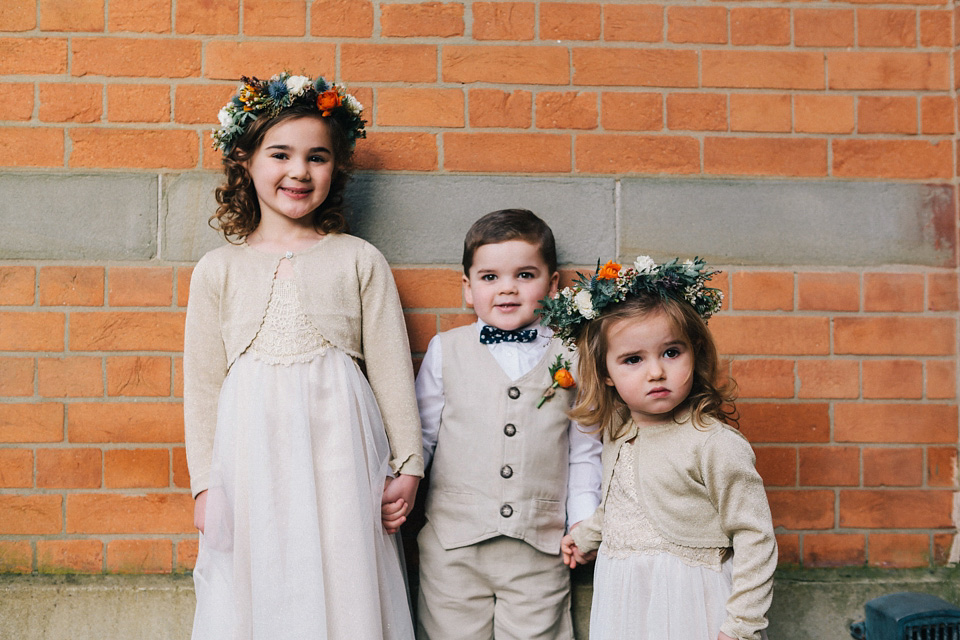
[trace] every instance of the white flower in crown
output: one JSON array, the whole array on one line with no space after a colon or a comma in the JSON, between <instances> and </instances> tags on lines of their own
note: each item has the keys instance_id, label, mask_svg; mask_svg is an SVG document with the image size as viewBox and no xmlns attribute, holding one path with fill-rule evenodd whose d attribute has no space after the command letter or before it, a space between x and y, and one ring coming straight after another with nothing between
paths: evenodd
<instances>
[{"instance_id":1,"label":"white flower in crown","mask_svg":"<svg viewBox=\"0 0 960 640\"><path fill-rule=\"evenodd\" d=\"M221 126L227 127L233 124L233 116L226 106L220 109L218 115L218 119Z\"/></svg>"},{"instance_id":2,"label":"white flower in crown","mask_svg":"<svg viewBox=\"0 0 960 640\"><path fill-rule=\"evenodd\" d=\"M582 290L575 295L573 300L579 313L588 320L593 318L597 315L592 304L592 296L590 291Z\"/></svg>"},{"instance_id":3,"label":"white flower in crown","mask_svg":"<svg viewBox=\"0 0 960 640\"><path fill-rule=\"evenodd\" d=\"M648 256L639 256L634 263L634 267L638 274L652 273L657 268L657 264L653 259Z\"/></svg>"},{"instance_id":4,"label":"white flower in crown","mask_svg":"<svg viewBox=\"0 0 960 640\"><path fill-rule=\"evenodd\" d=\"M362 112L363 108L362 104L351 94L346 94L343 99L344 105L353 113L358 114Z\"/></svg>"},{"instance_id":5,"label":"white flower in crown","mask_svg":"<svg viewBox=\"0 0 960 640\"><path fill-rule=\"evenodd\" d=\"M308 87L312 86L312 82L310 78L300 75L296 76L291 76L286 79L285 83L291 95L298 96L302 94Z\"/></svg>"}]
</instances>

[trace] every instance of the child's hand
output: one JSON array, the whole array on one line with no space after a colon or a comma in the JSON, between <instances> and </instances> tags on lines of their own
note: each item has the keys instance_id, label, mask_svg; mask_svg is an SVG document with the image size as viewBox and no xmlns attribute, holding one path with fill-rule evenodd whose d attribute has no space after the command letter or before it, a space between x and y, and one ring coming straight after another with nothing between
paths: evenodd
<instances>
[{"instance_id":1,"label":"child's hand","mask_svg":"<svg viewBox=\"0 0 960 640\"><path fill-rule=\"evenodd\" d=\"M736 639L729 636L722 632L720 632L718 638L718 640L736 640Z\"/></svg>"},{"instance_id":2,"label":"child's hand","mask_svg":"<svg viewBox=\"0 0 960 640\"><path fill-rule=\"evenodd\" d=\"M195 501L194 520L195 527L202 533L204 533L205 527L205 513L207 497L207 491L205 490L198 494Z\"/></svg>"},{"instance_id":3,"label":"child's hand","mask_svg":"<svg viewBox=\"0 0 960 640\"><path fill-rule=\"evenodd\" d=\"M584 556L577 547L572 536L568 534L562 538L561 545L561 552L563 563L573 569L579 564L585 564L578 559L584 558Z\"/></svg>"},{"instance_id":4,"label":"child's hand","mask_svg":"<svg viewBox=\"0 0 960 640\"><path fill-rule=\"evenodd\" d=\"M381 515L383 526L388 534L396 533L401 525L406 521L406 517L413 507L420 478L415 476L401 474L397 478L385 478L385 485L381 503Z\"/></svg>"}]
</instances>

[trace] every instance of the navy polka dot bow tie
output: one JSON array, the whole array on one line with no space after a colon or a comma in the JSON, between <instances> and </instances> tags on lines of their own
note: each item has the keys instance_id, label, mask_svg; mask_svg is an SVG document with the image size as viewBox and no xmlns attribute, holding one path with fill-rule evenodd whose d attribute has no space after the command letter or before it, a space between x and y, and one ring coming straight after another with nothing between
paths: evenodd
<instances>
[{"instance_id":1,"label":"navy polka dot bow tie","mask_svg":"<svg viewBox=\"0 0 960 640\"><path fill-rule=\"evenodd\" d=\"M488 325L484 325L481 330L480 339L480 344L494 344L504 342L526 343L534 340L537 336L537 329L504 330Z\"/></svg>"}]
</instances>

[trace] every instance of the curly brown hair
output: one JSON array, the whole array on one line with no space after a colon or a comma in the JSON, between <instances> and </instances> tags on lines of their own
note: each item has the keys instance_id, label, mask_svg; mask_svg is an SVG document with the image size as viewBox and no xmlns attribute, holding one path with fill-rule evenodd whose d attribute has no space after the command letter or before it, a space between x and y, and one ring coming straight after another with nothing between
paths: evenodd
<instances>
[{"instance_id":1,"label":"curly brown hair","mask_svg":"<svg viewBox=\"0 0 960 640\"><path fill-rule=\"evenodd\" d=\"M327 125L333 145L334 172L327 197L312 214L313 225L318 232L327 233L344 232L348 230L343 195L352 167L353 143L342 125L334 118L325 118L312 106L295 104L271 118L263 117L256 119L237 140L235 147L223 159L226 182L216 189L215 196L219 206L208 222L211 227L221 232L230 243L239 244L256 229L260 222L261 214L254 183L244 163L256 152L270 128L288 120L307 117L316 118Z\"/></svg>"},{"instance_id":2,"label":"curly brown hair","mask_svg":"<svg viewBox=\"0 0 960 640\"><path fill-rule=\"evenodd\" d=\"M691 305L673 298L645 292L609 308L599 317L589 322L577 341L579 356L578 373L579 377L577 402L570 412L570 417L582 424L602 430L612 439L619 436L630 415L629 409L613 386L605 384L609 375L606 364L607 340L607 329L617 321L626 319L638 321L657 313L663 313L669 318L680 335L690 346L694 363L693 382L688 398L674 409L674 417L686 410L690 411L694 425L703 426L707 417L738 427L738 413L735 406L736 382L721 371L720 361L713 338L706 324Z\"/></svg>"}]
</instances>

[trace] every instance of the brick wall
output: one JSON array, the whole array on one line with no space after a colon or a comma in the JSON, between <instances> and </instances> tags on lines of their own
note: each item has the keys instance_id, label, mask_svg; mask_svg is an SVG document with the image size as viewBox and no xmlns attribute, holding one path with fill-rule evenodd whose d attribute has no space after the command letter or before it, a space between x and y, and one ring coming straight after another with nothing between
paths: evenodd
<instances>
[{"instance_id":1,"label":"brick wall","mask_svg":"<svg viewBox=\"0 0 960 640\"><path fill-rule=\"evenodd\" d=\"M738 231L744 253L725 256L726 310L711 323L741 389L742 430L753 441L769 492L784 563L812 566L922 566L947 563L955 531L952 513L957 485L957 275L955 23L954 6L934 0L895 2L505 2L395 3L354 0L156 0L8 0L0 5L0 177L36 186L37 175L110 180L119 174L161 177L218 168L207 133L241 73L267 75L283 68L343 80L366 106L370 137L357 145L359 166L372 174L416 175L428 180L466 174L577 179L601 178L765 183L774 177L811 188L852 179L882 188L931 184L950 196L932 220L907 207L895 213L918 227L939 258L907 263L816 258L785 264L749 260L750 230ZM191 569L196 551L182 437L180 352L191 262L164 258L164 231L155 231L156 249L145 256L83 259L79 229L67 221L39 255L0 243L0 572L167 572ZM453 259L431 267L427 253L409 264L394 264L416 359L435 332L469 321ZM0 203L2 225L48 229L40 209ZM616 247L638 245L618 227ZM562 245L577 244L556 227Z\"/></svg>"}]
</instances>

